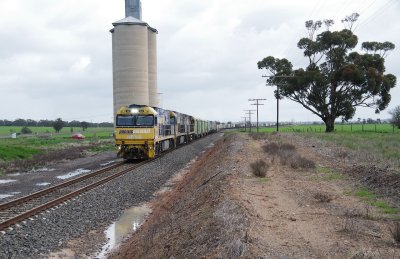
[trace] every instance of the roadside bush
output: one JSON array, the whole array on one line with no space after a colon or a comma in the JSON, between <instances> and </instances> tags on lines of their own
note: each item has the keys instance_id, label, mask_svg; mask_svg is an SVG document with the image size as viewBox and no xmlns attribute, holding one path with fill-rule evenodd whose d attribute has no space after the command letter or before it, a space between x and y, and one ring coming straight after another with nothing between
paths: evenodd
<instances>
[{"instance_id":1,"label":"roadside bush","mask_svg":"<svg viewBox=\"0 0 400 259\"><path fill-rule=\"evenodd\" d=\"M395 222L394 225L394 227L390 229L393 239L398 243L400 243L400 222Z\"/></svg>"},{"instance_id":2,"label":"roadside bush","mask_svg":"<svg viewBox=\"0 0 400 259\"><path fill-rule=\"evenodd\" d=\"M297 154L287 158L288 164L294 169L311 169L315 168L315 162L301 156Z\"/></svg>"},{"instance_id":3,"label":"roadside bush","mask_svg":"<svg viewBox=\"0 0 400 259\"><path fill-rule=\"evenodd\" d=\"M288 154L292 154L296 149L294 145L287 143L285 143L279 144L275 142L271 142L263 146L263 150L267 153L273 155L285 156L288 152Z\"/></svg>"},{"instance_id":4,"label":"roadside bush","mask_svg":"<svg viewBox=\"0 0 400 259\"><path fill-rule=\"evenodd\" d=\"M30 129L26 126L21 129L21 134L32 134L32 130Z\"/></svg>"},{"instance_id":5,"label":"roadside bush","mask_svg":"<svg viewBox=\"0 0 400 259\"><path fill-rule=\"evenodd\" d=\"M250 133L249 134L249 135L252 139L257 140L262 140L267 138L268 136L268 134L266 133L262 133L252 132Z\"/></svg>"},{"instance_id":6,"label":"roadside bush","mask_svg":"<svg viewBox=\"0 0 400 259\"><path fill-rule=\"evenodd\" d=\"M269 165L263 160L260 159L255 162L251 163L250 166L252 170L254 175L258 177L265 177L266 175L267 170L269 169Z\"/></svg>"},{"instance_id":7,"label":"roadside bush","mask_svg":"<svg viewBox=\"0 0 400 259\"><path fill-rule=\"evenodd\" d=\"M279 151L279 145L277 143L273 142L266 144L263 146L264 153L265 152L272 155L278 155Z\"/></svg>"},{"instance_id":8,"label":"roadside bush","mask_svg":"<svg viewBox=\"0 0 400 259\"><path fill-rule=\"evenodd\" d=\"M296 150L295 146L291 144L287 143L282 143L280 146L280 151L292 151Z\"/></svg>"},{"instance_id":9,"label":"roadside bush","mask_svg":"<svg viewBox=\"0 0 400 259\"><path fill-rule=\"evenodd\" d=\"M330 203L328 202L332 201L332 197L330 195L322 193L316 193L314 196L315 199L322 203Z\"/></svg>"}]
</instances>

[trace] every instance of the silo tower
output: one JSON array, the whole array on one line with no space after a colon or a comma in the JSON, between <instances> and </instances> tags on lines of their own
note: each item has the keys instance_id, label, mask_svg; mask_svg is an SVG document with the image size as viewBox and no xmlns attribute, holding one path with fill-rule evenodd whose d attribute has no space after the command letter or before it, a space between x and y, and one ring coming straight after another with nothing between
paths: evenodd
<instances>
[{"instance_id":1,"label":"silo tower","mask_svg":"<svg viewBox=\"0 0 400 259\"><path fill-rule=\"evenodd\" d=\"M157 30L151 27L145 22L141 20L141 4L140 0L125 0L125 10L126 18L113 23L114 28L110 31L112 35L113 78L113 89L114 115L121 106L132 104L138 104L154 106L158 106L157 89Z\"/></svg>"}]
</instances>

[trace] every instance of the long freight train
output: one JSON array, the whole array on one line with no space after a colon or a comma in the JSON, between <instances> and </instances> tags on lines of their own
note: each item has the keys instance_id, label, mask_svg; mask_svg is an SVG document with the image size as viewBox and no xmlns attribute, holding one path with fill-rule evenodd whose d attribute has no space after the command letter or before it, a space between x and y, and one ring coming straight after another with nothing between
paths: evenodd
<instances>
[{"instance_id":1,"label":"long freight train","mask_svg":"<svg viewBox=\"0 0 400 259\"><path fill-rule=\"evenodd\" d=\"M116 117L116 124L115 141L118 152L118 157L130 160L137 159L147 159L155 157L164 151L204 136L210 133L218 131L220 126L220 122L201 120L189 115L154 107L132 104L132 105L121 107L118 111Z\"/></svg>"}]
</instances>

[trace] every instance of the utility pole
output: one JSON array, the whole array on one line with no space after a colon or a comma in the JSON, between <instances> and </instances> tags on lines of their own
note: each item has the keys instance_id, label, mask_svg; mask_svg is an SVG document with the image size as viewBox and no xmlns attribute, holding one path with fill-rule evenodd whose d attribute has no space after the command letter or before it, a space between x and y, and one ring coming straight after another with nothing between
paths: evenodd
<instances>
[{"instance_id":1,"label":"utility pole","mask_svg":"<svg viewBox=\"0 0 400 259\"><path fill-rule=\"evenodd\" d=\"M279 91L279 86L285 86L285 84L280 82L278 82L277 84L276 82L277 89L275 97L276 97L277 103L277 116L276 114L277 119L276 126L278 132L279 130L279 99L281 99ZM262 75L262 77L271 78L278 78L282 79L282 81L289 78L295 78L295 76L272 76ZM270 85L274 85L272 84L267 82L266 86Z\"/></svg>"},{"instance_id":2,"label":"utility pole","mask_svg":"<svg viewBox=\"0 0 400 259\"><path fill-rule=\"evenodd\" d=\"M246 132L247 131L246 122L247 117L240 117L244 119L245 131Z\"/></svg>"},{"instance_id":3,"label":"utility pole","mask_svg":"<svg viewBox=\"0 0 400 259\"><path fill-rule=\"evenodd\" d=\"M263 105L265 105L258 102L260 101L267 100L265 99L257 98L259 99L249 99L249 101L253 101L257 102L251 105L256 105L257 107L257 134L259 131L259 121L258 117L259 119L258 113L259 115L258 110L258 106Z\"/></svg>"},{"instance_id":4,"label":"utility pole","mask_svg":"<svg viewBox=\"0 0 400 259\"><path fill-rule=\"evenodd\" d=\"M255 113L251 113L254 111L257 111L255 110L243 110L247 112L245 113L248 114L249 118L250 127L249 130L251 133L251 126L252 128L251 121L251 115Z\"/></svg>"}]
</instances>

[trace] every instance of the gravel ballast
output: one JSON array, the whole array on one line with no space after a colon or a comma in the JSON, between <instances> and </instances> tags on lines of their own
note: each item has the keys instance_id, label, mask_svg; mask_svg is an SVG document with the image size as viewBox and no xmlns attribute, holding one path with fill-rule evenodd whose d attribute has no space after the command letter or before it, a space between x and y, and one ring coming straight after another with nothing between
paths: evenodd
<instances>
[{"instance_id":1,"label":"gravel ballast","mask_svg":"<svg viewBox=\"0 0 400 259\"><path fill-rule=\"evenodd\" d=\"M98 228L105 228L118 218L125 209L151 200L154 193L162 187L172 176L203 151L210 147L210 143L217 141L223 134L217 133L178 149L115 180L70 201L58 208L41 214L34 218L9 229L0 234L0 258L37 258L61 248L70 240Z\"/></svg>"}]
</instances>

